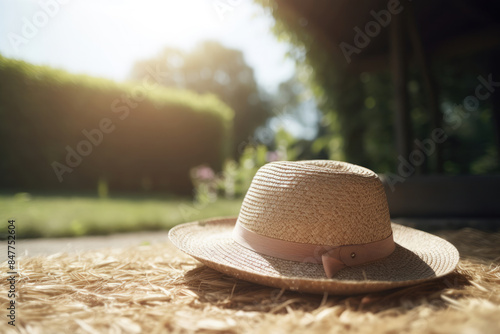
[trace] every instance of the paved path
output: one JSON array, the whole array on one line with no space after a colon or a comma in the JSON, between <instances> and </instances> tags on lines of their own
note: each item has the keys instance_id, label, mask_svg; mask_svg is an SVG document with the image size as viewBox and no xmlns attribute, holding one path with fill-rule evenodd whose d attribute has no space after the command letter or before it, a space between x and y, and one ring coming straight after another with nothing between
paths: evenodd
<instances>
[{"instance_id":1,"label":"paved path","mask_svg":"<svg viewBox=\"0 0 500 334\"><path fill-rule=\"evenodd\" d=\"M168 239L168 231L156 231L154 232L122 233L103 236L93 236L69 238L24 239L19 240L16 244L16 248L18 256L25 256L48 255L60 252L67 252L71 253L104 248L125 248L140 245L146 243L152 244L170 242Z\"/></svg>"}]
</instances>

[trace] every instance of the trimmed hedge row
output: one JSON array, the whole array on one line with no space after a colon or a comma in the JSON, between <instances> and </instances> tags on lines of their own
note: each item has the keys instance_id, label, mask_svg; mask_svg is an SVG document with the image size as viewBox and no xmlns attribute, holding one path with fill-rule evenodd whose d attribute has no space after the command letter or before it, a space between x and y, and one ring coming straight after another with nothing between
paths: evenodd
<instances>
[{"instance_id":1,"label":"trimmed hedge row","mask_svg":"<svg viewBox=\"0 0 500 334\"><path fill-rule=\"evenodd\" d=\"M0 183L2 189L31 190L86 190L95 189L99 180L106 179L111 190L132 191L146 189L186 193L190 192L192 187L189 177L189 169L197 165L207 164L218 170L230 148L228 147L233 111L213 95L200 95L187 91L160 88L156 83L153 72L138 85L118 84L112 81L81 75L73 75L66 72L6 58L0 56Z\"/></svg>"}]
</instances>

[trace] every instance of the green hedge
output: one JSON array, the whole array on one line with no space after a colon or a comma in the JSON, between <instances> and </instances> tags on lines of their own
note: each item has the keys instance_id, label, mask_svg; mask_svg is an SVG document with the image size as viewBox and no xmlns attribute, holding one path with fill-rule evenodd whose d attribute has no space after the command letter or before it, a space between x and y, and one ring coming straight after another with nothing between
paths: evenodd
<instances>
[{"instance_id":1,"label":"green hedge","mask_svg":"<svg viewBox=\"0 0 500 334\"><path fill-rule=\"evenodd\" d=\"M155 84L154 73L146 77L140 85L118 84L112 81L81 75L73 75L63 71L0 57L0 187L4 189L43 190L53 189L76 190L96 189L98 180L106 180L111 190L132 191L146 189L186 193L191 191L189 168L205 163L218 170L229 150L228 144L233 111L213 95L200 95L187 91L161 88Z\"/></svg>"}]
</instances>

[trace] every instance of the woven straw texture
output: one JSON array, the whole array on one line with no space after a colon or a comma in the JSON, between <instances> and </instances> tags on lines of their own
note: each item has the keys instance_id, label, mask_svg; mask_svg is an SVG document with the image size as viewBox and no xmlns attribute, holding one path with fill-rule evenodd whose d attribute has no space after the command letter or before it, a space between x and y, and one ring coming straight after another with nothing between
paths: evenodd
<instances>
[{"instance_id":1,"label":"woven straw texture","mask_svg":"<svg viewBox=\"0 0 500 334\"><path fill-rule=\"evenodd\" d=\"M255 176L242 204L238 220L239 224L251 231L273 238L301 243L336 246L340 245L368 243L386 238L391 234L390 218L385 193L380 180L375 173L365 168L342 162L323 160L287 162L273 162L262 167Z\"/></svg>"},{"instance_id":2,"label":"woven straw texture","mask_svg":"<svg viewBox=\"0 0 500 334\"><path fill-rule=\"evenodd\" d=\"M304 263L284 260L262 255L245 248L233 241L231 233L237 218L222 218L208 221L183 224L172 229L169 234L169 238L178 248L214 269L234 277L268 286L313 293L327 292L340 295L369 292L416 284L421 282L443 276L453 271L459 261L459 254L455 247L443 239L427 233L392 223L393 236L397 246L393 254L382 260L361 266L344 268L332 279L326 278L323 268L320 264Z\"/></svg>"}]
</instances>

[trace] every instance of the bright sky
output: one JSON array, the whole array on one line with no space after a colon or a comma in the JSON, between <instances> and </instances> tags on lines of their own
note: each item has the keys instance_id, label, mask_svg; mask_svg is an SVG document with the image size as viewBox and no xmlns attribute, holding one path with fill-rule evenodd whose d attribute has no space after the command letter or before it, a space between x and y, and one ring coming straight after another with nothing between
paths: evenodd
<instances>
[{"instance_id":1,"label":"bright sky","mask_svg":"<svg viewBox=\"0 0 500 334\"><path fill-rule=\"evenodd\" d=\"M234 0L0 0L0 54L13 58L22 59L35 64L42 64L64 69L74 73L82 73L114 79L119 81L127 79L135 60L151 58L166 46L171 46L189 50L202 40L214 39L229 47L242 50L249 65L254 68L257 80L264 89L273 92L279 83L291 77L294 71L294 61L284 58L288 46L278 42L270 30L274 20L252 1Z\"/></svg>"}]
</instances>

